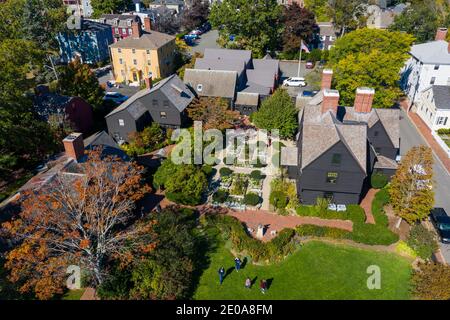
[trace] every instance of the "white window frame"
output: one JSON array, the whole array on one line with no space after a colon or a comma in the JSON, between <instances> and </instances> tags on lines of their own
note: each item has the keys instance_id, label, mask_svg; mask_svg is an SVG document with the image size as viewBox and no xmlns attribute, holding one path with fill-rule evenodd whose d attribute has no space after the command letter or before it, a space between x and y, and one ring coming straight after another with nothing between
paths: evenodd
<instances>
[{"instance_id":1,"label":"white window frame","mask_svg":"<svg viewBox=\"0 0 450 320\"><path fill-rule=\"evenodd\" d=\"M119 125L119 126L123 126L121 127L125 126L125 123L123 119L118 119Z\"/></svg>"},{"instance_id":2,"label":"white window frame","mask_svg":"<svg viewBox=\"0 0 450 320\"><path fill-rule=\"evenodd\" d=\"M203 85L201 84L197 84L197 91L202 92L203 89Z\"/></svg>"}]
</instances>

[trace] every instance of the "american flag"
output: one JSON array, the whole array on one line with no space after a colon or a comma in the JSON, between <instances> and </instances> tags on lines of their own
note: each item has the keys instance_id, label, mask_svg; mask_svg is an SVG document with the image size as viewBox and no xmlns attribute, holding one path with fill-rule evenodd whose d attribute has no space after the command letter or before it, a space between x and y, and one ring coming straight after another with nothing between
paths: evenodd
<instances>
[{"instance_id":1,"label":"american flag","mask_svg":"<svg viewBox=\"0 0 450 320\"><path fill-rule=\"evenodd\" d=\"M310 51L307 46L302 42L304 41L301 41L301 48L302 52L303 50L308 53L310 53Z\"/></svg>"}]
</instances>

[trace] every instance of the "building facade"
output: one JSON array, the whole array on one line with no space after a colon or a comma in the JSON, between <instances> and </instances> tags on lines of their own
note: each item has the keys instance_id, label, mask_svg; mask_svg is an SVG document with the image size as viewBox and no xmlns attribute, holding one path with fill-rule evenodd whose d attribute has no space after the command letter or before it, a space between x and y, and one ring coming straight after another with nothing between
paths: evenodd
<instances>
[{"instance_id":1,"label":"building facade","mask_svg":"<svg viewBox=\"0 0 450 320\"><path fill-rule=\"evenodd\" d=\"M167 34L157 32L149 29L150 24L146 25L146 29L143 31L138 23L134 22L132 25L132 35L110 46L111 58L113 73L116 82L133 83L140 85L146 78L150 76L154 79L168 77L173 71L174 66L175 44L175 37Z\"/></svg>"},{"instance_id":2,"label":"building facade","mask_svg":"<svg viewBox=\"0 0 450 320\"><path fill-rule=\"evenodd\" d=\"M93 14L93 9L91 5L91 1L89 0L63 0L63 4L68 8L68 11L72 14L88 18L89 17Z\"/></svg>"},{"instance_id":3,"label":"building facade","mask_svg":"<svg viewBox=\"0 0 450 320\"><path fill-rule=\"evenodd\" d=\"M133 27L132 29L132 24L135 23L139 24L139 27L142 27L140 17L132 15L110 14L103 14L98 21L99 22L110 25L111 27L114 42L116 42L132 35Z\"/></svg>"},{"instance_id":4,"label":"building facade","mask_svg":"<svg viewBox=\"0 0 450 320\"><path fill-rule=\"evenodd\" d=\"M450 129L450 86L445 86L433 85L422 92L416 104L416 112L433 132L440 129Z\"/></svg>"}]
</instances>

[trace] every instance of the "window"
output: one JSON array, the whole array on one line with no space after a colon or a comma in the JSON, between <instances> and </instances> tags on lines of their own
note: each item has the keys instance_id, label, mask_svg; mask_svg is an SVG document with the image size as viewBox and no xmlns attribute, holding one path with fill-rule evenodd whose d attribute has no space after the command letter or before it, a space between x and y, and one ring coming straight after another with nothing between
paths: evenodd
<instances>
[{"instance_id":1,"label":"window","mask_svg":"<svg viewBox=\"0 0 450 320\"><path fill-rule=\"evenodd\" d=\"M203 85L201 84L197 84L197 91L201 92L203 88Z\"/></svg>"},{"instance_id":2,"label":"window","mask_svg":"<svg viewBox=\"0 0 450 320\"><path fill-rule=\"evenodd\" d=\"M338 176L338 173L336 172L329 172L328 171L327 176L326 182L332 184L336 184Z\"/></svg>"},{"instance_id":3,"label":"window","mask_svg":"<svg viewBox=\"0 0 450 320\"><path fill-rule=\"evenodd\" d=\"M118 53L121 53L122 52L121 48L118 48Z\"/></svg>"},{"instance_id":4,"label":"window","mask_svg":"<svg viewBox=\"0 0 450 320\"><path fill-rule=\"evenodd\" d=\"M147 62L148 65L151 65L151 61L149 59Z\"/></svg>"},{"instance_id":5,"label":"window","mask_svg":"<svg viewBox=\"0 0 450 320\"><path fill-rule=\"evenodd\" d=\"M134 49L132 49L132 53L135 54L136 52L136 50Z\"/></svg>"},{"instance_id":6,"label":"window","mask_svg":"<svg viewBox=\"0 0 450 320\"><path fill-rule=\"evenodd\" d=\"M376 154L380 154L381 150L381 148L377 147L375 149Z\"/></svg>"},{"instance_id":7,"label":"window","mask_svg":"<svg viewBox=\"0 0 450 320\"><path fill-rule=\"evenodd\" d=\"M123 119L119 119L118 122L119 122L119 126L124 126L124 120Z\"/></svg>"},{"instance_id":8,"label":"window","mask_svg":"<svg viewBox=\"0 0 450 320\"><path fill-rule=\"evenodd\" d=\"M127 29L126 28L122 28L122 34L126 34L127 33Z\"/></svg>"},{"instance_id":9,"label":"window","mask_svg":"<svg viewBox=\"0 0 450 320\"><path fill-rule=\"evenodd\" d=\"M324 192L324 199L326 199L331 202L333 200L334 196L335 195L331 192Z\"/></svg>"},{"instance_id":10,"label":"window","mask_svg":"<svg viewBox=\"0 0 450 320\"><path fill-rule=\"evenodd\" d=\"M160 115L161 119L165 119L167 116L166 112L160 112Z\"/></svg>"},{"instance_id":11,"label":"window","mask_svg":"<svg viewBox=\"0 0 450 320\"><path fill-rule=\"evenodd\" d=\"M376 138L379 134L379 131L374 131L374 135Z\"/></svg>"},{"instance_id":12,"label":"window","mask_svg":"<svg viewBox=\"0 0 450 320\"><path fill-rule=\"evenodd\" d=\"M136 65L137 65L137 60L135 59L133 59L133 64Z\"/></svg>"},{"instance_id":13,"label":"window","mask_svg":"<svg viewBox=\"0 0 450 320\"><path fill-rule=\"evenodd\" d=\"M443 125L445 126L447 122L448 117L437 117L437 119L436 124L439 125Z\"/></svg>"},{"instance_id":14,"label":"window","mask_svg":"<svg viewBox=\"0 0 450 320\"><path fill-rule=\"evenodd\" d=\"M146 50L146 53L149 54L150 54L150 50Z\"/></svg>"},{"instance_id":15,"label":"window","mask_svg":"<svg viewBox=\"0 0 450 320\"><path fill-rule=\"evenodd\" d=\"M125 75L125 70L121 70L121 74L123 78Z\"/></svg>"},{"instance_id":16,"label":"window","mask_svg":"<svg viewBox=\"0 0 450 320\"><path fill-rule=\"evenodd\" d=\"M119 29L116 27L115 29L114 27L114 31L117 35L119 33ZM120 50L120 49L119 48L119 50Z\"/></svg>"},{"instance_id":17,"label":"window","mask_svg":"<svg viewBox=\"0 0 450 320\"><path fill-rule=\"evenodd\" d=\"M131 35L132 35L132 30L130 27L128 30L128 34Z\"/></svg>"},{"instance_id":18,"label":"window","mask_svg":"<svg viewBox=\"0 0 450 320\"><path fill-rule=\"evenodd\" d=\"M341 163L341 154L336 153L332 155L332 164L336 165L340 165Z\"/></svg>"},{"instance_id":19,"label":"window","mask_svg":"<svg viewBox=\"0 0 450 320\"><path fill-rule=\"evenodd\" d=\"M435 83L436 79L436 77L432 77L430 83L431 84L433 85Z\"/></svg>"},{"instance_id":20,"label":"window","mask_svg":"<svg viewBox=\"0 0 450 320\"><path fill-rule=\"evenodd\" d=\"M121 57L119 60L119 64L123 64L123 59Z\"/></svg>"},{"instance_id":21,"label":"window","mask_svg":"<svg viewBox=\"0 0 450 320\"><path fill-rule=\"evenodd\" d=\"M169 101L167 100L163 100L163 106L165 107L169 107Z\"/></svg>"},{"instance_id":22,"label":"window","mask_svg":"<svg viewBox=\"0 0 450 320\"><path fill-rule=\"evenodd\" d=\"M435 65L434 68L434 70L439 70L440 65L439 67L439 65Z\"/></svg>"}]
</instances>

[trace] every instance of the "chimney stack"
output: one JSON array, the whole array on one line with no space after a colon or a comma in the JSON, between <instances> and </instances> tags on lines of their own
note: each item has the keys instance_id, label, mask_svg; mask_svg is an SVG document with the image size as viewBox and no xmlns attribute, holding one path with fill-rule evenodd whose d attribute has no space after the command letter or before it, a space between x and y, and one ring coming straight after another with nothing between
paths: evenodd
<instances>
[{"instance_id":1,"label":"chimney stack","mask_svg":"<svg viewBox=\"0 0 450 320\"><path fill-rule=\"evenodd\" d=\"M141 34L141 27L139 22L133 21L132 24L132 34L133 38L137 39L140 38Z\"/></svg>"},{"instance_id":2,"label":"chimney stack","mask_svg":"<svg viewBox=\"0 0 450 320\"><path fill-rule=\"evenodd\" d=\"M151 32L151 19L148 17L146 17L143 19L144 23L144 30L147 32Z\"/></svg>"},{"instance_id":3,"label":"chimney stack","mask_svg":"<svg viewBox=\"0 0 450 320\"><path fill-rule=\"evenodd\" d=\"M152 82L152 75L150 74L149 73L148 77L145 78L145 84L147 89L151 89L153 85Z\"/></svg>"},{"instance_id":4,"label":"chimney stack","mask_svg":"<svg viewBox=\"0 0 450 320\"><path fill-rule=\"evenodd\" d=\"M322 113L326 113L329 109L330 110L336 115L339 103L339 97L340 99L339 91L336 90L324 89L323 94L322 109Z\"/></svg>"},{"instance_id":5,"label":"chimney stack","mask_svg":"<svg viewBox=\"0 0 450 320\"><path fill-rule=\"evenodd\" d=\"M81 133L74 133L76 132L69 134L63 141L64 146L66 155L71 158L72 158L78 162L84 155L84 151L85 151L83 138Z\"/></svg>"},{"instance_id":6,"label":"chimney stack","mask_svg":"<svg viewBox=\"0 0 450 320\"><path fill-rule=\"evenodd\" d=\"M374 88L359 87L361 88L357 88L356 93L354 104L355 111L361 113L367 113L371 112L373 100L375 92Z\"/></svg>"},{"instance_id":7,"label":"chimney stack","mask_svg":"<svg viewBox=\"0 0 450 320\"><path fill-rule=\"evenodd\" d=\"M436 41L440 40L444 40L445 42L447 35L448 29L443 27L442 27L438 28L438 29L436 33L435 39Z\"/></svg>"},{"instance_id":8,"label":"chimney stack","mask_svg":"<svg viewBox=\"0 0 450 320\"><path fill-rule=\"evenodd\" d=\"M331 89L331 86L333 74L333 70L331 69L324 69L322 73L322 79L321 88L322 90L327 89Z\"/></svg>"}]
</instances>

